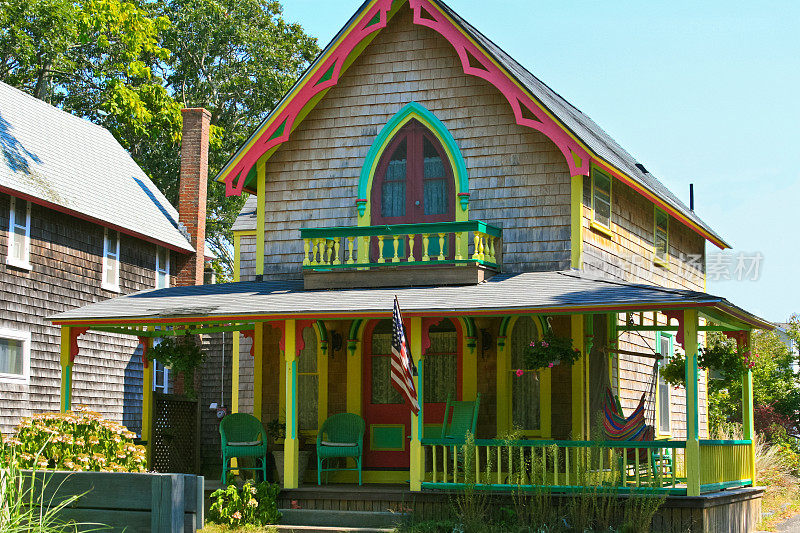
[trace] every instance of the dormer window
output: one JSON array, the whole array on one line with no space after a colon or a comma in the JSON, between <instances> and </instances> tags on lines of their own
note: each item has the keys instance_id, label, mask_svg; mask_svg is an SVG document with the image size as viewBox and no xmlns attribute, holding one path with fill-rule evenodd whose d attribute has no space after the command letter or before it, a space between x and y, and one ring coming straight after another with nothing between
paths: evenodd
<instances>
[{"instance_id":1,"label":"dormer window","mask_svg":"<svg viewBox=\"0 0 800 533\"><path fill-rule=\"evenodd\" d=\"M29 270L31 269L30 261L30 215L31 209L30 202L13 197L10 197L10 209L9 230L7 264L19 268Z\"/></svg>"},{"instance_id":2,"label":"dormer window","mask_svg":"<svg viewBox=\"0 0 800 533\"><path fill-rule=\"evenodd\" d=\"M605 228L610 228L611 212L611 191L612 183L609 175L593 167L591 174L592 188L592 200L593 222Z\"/></svg>"}]
</instances>

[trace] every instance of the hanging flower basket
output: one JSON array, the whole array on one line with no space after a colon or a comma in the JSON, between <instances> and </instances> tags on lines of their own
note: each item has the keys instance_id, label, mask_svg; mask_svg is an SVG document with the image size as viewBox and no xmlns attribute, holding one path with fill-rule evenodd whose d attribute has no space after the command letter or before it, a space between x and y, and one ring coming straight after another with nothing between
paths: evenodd
<instances>
[{"instance_id":1,"label":"hanging flower basket","mask_svg":"<svg viewBox=\"0 0 800 533\"><path fill-rule=\"evenodd\" d=\"M524 354L524 358L527 368L532 369L551 368L556 365L561 364L571 365L582 356L580 351L572 346L572 339L558 336L551 331L547 331L541 340L531 342L529 346L525 348ZM520 375L519 370L517 375Z\"/></svg>"}]
</instances>

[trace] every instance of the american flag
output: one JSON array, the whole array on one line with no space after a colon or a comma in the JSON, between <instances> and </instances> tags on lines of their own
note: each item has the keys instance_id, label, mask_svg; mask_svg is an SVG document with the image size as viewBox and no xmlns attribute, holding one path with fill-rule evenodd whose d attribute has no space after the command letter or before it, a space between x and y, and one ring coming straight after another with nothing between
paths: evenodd
<instances>
[{"instance_id":1,"label":"american flag","mask_svg":"<svg viewBox=\"0 0 800 533\"><path fill-rule=\"evenodd\" d=\"M408 347L398 301L395 296L393 315L392 356L392 361L390 374L393 385L398 392L405 397L412 412L417 416L419 412L419 406L416 392L412 376L417 375L417 370L412 360Z\"/></svg>"}]
</instances>

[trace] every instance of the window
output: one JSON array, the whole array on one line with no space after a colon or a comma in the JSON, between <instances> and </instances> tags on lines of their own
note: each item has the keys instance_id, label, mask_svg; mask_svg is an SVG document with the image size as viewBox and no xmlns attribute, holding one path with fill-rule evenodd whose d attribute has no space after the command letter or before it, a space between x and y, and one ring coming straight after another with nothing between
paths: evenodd
<instances>
[{"instance_id":1,"label":"window","mask_svg":"<svg viewBox=\"0 0 800 533\"><path fill-rule=\"evenodd\" d=\"M30 202L13 197L10 198L10 206L9 234L7 264L20 268L30 270L31 266L29 262L30 248Z\"/></svg>"},{"instance_id":2,"label":"window","mask_svg":"<svg viewBox=\"0 0 800 533\"><path fill-rule=\"evenodd\" d=\"M457 400L458 388L458 333L452 321L444 318L441 323L430 326L428 334L430 345L424 355L423 389L425 403L446 403L448 398L453 401Z\"/></svg>"},{"instance_id":3,"label":"window","mask_svg":"<svg viewBox=\"0 0 800 533\"><path fill-rule=\"evenodd\" d=\"M169 392L169 368L165 366L158 361L152 361L153 367L153 391L159 392L165 394ZM154 339L154 344L158 344L156 343L162 339Z\"/></svg>"},{"instance_id":4,"label":"window","mask_svg":"<svg viewBox=\"0 0 800 533\"><path fill-rule=\"evenodd\" d=\"M658 381L658 429L660 435L669 435L671 432L671 424L670 417L671 413L670 398L670 386L663 378L659 370ZM672 336L662 333L658 333L656 338L659 353L662 357L658 367L662 367L667 364L672 354Z\"/></svg>"},{"instance_id":5,"label":"window","mask_svg":"<svg viewBox=\"0 0 800 533\"><path fill-rule=\"evenodd\" d=\"M668 260L668 238L669 216L667 213L655 207L654 251L656 263L666 264Z\"/></svg>"},{"instance_id":6,"label":"window","mask_svg":"<svg viewBox=\"0 0 800 533\"><path fill-rule=\"evenodd\" d=\"M319 385L320 375L319 370L317 334L314 326L303 328L302 335L304 346L297 357L298 417L298 425L301 430L317 432L319 422Z\"/></svg>"},{"instance_id":7,"label":"window","mask_svg":"<svg viewBox=\"0 0 800 533\"><path fill-rule=\"evenodd\" d=\"M511 366L509 370L511 383L511 421L512 427L518 427L528 432L541 430L540 381L540 371L526 369L524 361L524 352L526 347L538 337L536 325L531 317L520 317L513 326L510 338L511 356L510 360ZM519 376L516 375L518 369L522 369L523 373Z\"/></svg>"},{"instance_id":8,"label":"window","mask_svg":"<svg viewBox=\"0 0 800 533\"><path fill-rule=\"evenodd\" d=\"M0 383L12 383L27 384L30 380L30 333L14 330L0 329Z\"/></svg>"},{"instance_id":9,"label":"window","mask_svg":"<svg viewBox=\"0 0 800 533\"><path fill-rule=\"evenodd\" d=\"M157 247L156 251L155 288L159 289L169 287L170 283L169 276L169 269L170 253L168 249L160 247Z\"/></svg>"},{"instance_id":10,"label":"window","mask_svg":"<svg viewBox=\"0 0 800 533\"><path fill-rule=\"evenodd\" d=\"M594 222L606 228L610 228L611 212L611 188L612 186L611 177L603 172L596 169L592 169L592 206Z\"/></svg>"},{"instance_id":11,"label":"window","mask_svg":"<svg viewBox=\"0 0 800 533\"><path fill-rule=\"evenodd\" d=\"M104 231L104 243L103 262L102 281L101 288L116 292L120 292L119 283L119 255L120 241L119 232L105 228Z\"/></svg>"}]
</instances>

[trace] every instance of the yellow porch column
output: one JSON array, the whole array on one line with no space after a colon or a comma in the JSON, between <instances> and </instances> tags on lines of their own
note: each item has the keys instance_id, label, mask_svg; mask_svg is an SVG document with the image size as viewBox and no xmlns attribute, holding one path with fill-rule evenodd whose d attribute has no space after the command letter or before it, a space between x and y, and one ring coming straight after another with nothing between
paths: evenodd
<instances>
[{"instance_id":1,"label":"yellow porch column","mask_svg":"<svg viewBox=\"0 0 800 533\"><path fill-rule=\"evenodd\" d=\"M366 320L358 329L358 336L353 353L347 355L346 372L347 370L347 381L346 406L347 412L360 415L362 414L362 351L363 341L361 338Z\"/></svg>"},{"instance_id":2,"label":"yellow porch column","mask_svg":"<svg viewBox=\"0 0 800 533\"><path fill-rule=\"evenodd\" d=\"M572 440L583 440L587 438L585 430L586 425L585 394L586 385L584 381L585 377L585 372L584 368L587 358L584 352L585 347L584 342L584 316L577 314L571 316L571 337L573 341L573 346L581 351L581 356L573 365L571 369L572 427Z\"/></svg>"},{"instance_id":3,"label":"yellow porch column","mask_svg":"<svg viewBox=\"0 0 800 533\"><path fill-rule=\"evenodd\" d=\"M748 369L742 379L742 402L743 424L743 438L751 441L748 454L748 465L751 476L753 487L756 483L755 452L755 443L753 440L755 436L753 410L754 406L753 401L753 389L752 370ZM745 349L752 350L753 345L752 340L752 331L747 331L747 344Z\"/></svg>"},{"instance_id":4,"label":"yellow porch column","mask_svg":"<svg viewBox=\"0 0 800 533\"><path fill-rule=\"evenodd\" d=\"M60 360L61 368L61 412L65 412L71 409L72 377L72 364L70 360L71 342L71 328L67 326L61 326Z\"/></svg>"},{"instance_id":5,"label":"yellow porch column","mask_svg":"<svg viewBox=\"0 0 800 533\"><path fill-rule=\"evenodd\" d=\"M411 414L410 470L410 491L421 491L421 484L424 474L424 457L421 442L423 435L424 422L423 407L424 391L422 390L423 378L422 337L422 318L413 316L409 320L409 348L418 371L418 376L413 379L417 392L417 397L420 410L418 415Z\"/></svg>"},{"instance_id":6,"label":"yellow porch column","mask_svg":"<svg viewBox=\"0 0 800 533\"><path fill-rule=\"evenodd\" d=\"M687 490L687 496L700 496L700 462L699 429L698 373L698 364L697 360L698 350L698 314L696 310L686 310L683 315L684 346L686 355L686 399L687 421L686 456Z\"/></svg>"},{"instance_id":7,"label":"yellow porch column","mask_svg":"<svg viewBox=\"0 0 800 533\"><path fill-rule=\"evenodd\" d=\"M254 327L253 343L254 345L253 353L254 357L253 384L253 415L261 421L262 414L263 378L263 364L264 322L255 322Z\"/></svg>"},{"instance_id":8,"label":"yellow porch column","mask_svg":"<svg viewBox=\"0 0 800 533\"><path fill-rule=\"evenodd\" d=\"M143 392L142 406L141 439L146 442L147 460L148 468L151 464L151 455L152 445L151 441L152 435L152 420L153 398L153 361L147 360L147 366L143 368L143 385L142 394ZM145 355L153 347L153 339L149 338L145 340L143 348Z\"/></svg>"},{"instance_id":9,"label":"yellow porch column","mask_svg":"<svg viewBox=\"0 0 800 533\"><path fill-rule=\"evenodd\" d=\"M298 463L299 453L298 408L297 400L296 321L288 318L285 322L284 338L286 370L286 382L285 386L286 396L285 406L286 420L286 437L284 441L284 488L297 488L299 484L299 472Z\"/></svg>"},{"instance_id":10,"label":"yellow porch column","mask_svg":"<svg viewBox=\"0 0 800 533\"><path fill-rule=\"evenodd\" d=\"M570 232L571 244L571 268L583 269L583 251L582 228L582 211L583 185L584 175L571 176L571 228Z\"/></svg>"},{"instance_id":11,"label":"yellow porch column","mask_svg":"<svg viewBox=\"0 0 800 533\"><path fill-rule=\"evenodd\" d=\"M256 255L256 276L263 276L264 272L265 236L265 182L266 178L265 159L261 157L256 164L257 176L257 212Z\"/></svg>"},{"instance_id":12,"label":"yellow porch column","mask_svg":"<svg viewBox=\"0 0 800 533\"><path fill-rule=\"evenodd\" d=\"M465 321L462 321L462 346L462 400L467 401L474 401L477 397L477 337L475 340L475 346L471 348L467 346L468 340L466 334L466 327L464 327ZM474 334L477 336L477 332Z\"/></svg>"},{"instance_id":13,"label":"yellow porch column","mask_svg":"<svg viewBox=\"0 0 800 533\"><path fill-rule=\"evenodd\" d=\"M240 332L234 332L232 342L232 357L231 380L231 413L239 413L240 355ZM233 281L236 282L240 281L241 247L241 234L234 231L234 258Z\"/></svg>"}]
</instances>

